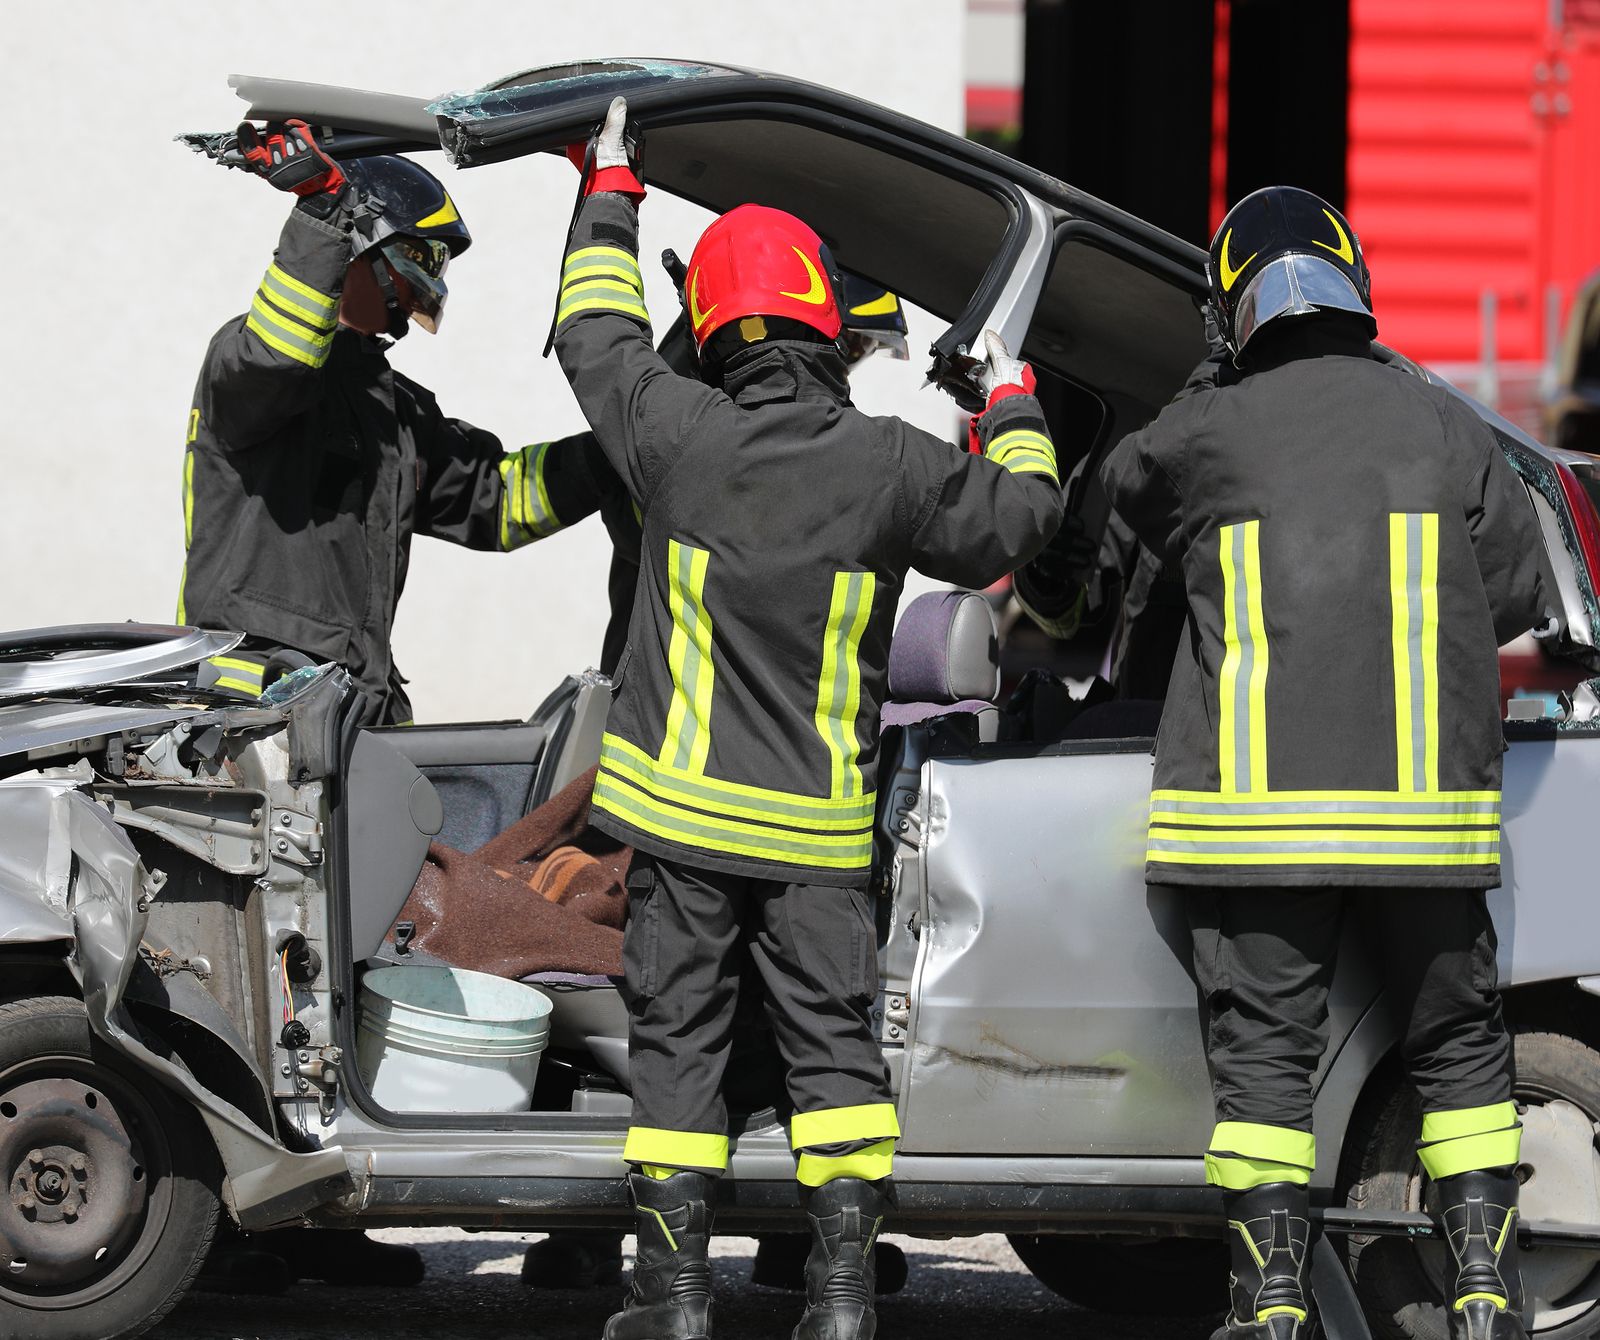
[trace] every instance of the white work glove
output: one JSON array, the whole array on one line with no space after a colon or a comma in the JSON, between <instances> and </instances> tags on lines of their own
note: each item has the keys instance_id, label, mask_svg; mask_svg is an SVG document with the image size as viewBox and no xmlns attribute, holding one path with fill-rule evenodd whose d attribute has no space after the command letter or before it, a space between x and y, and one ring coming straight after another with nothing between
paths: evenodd
<instances>
[{"instance_id":1,"label":"white work glove","mask_svg":"<svg viewBox=\"0 0 1600 1340\"><path fill-rule=\"evenodd\" d=\"M612 167L630 167L624 137L624 131L627 119L627 106L625 98L619 95L611 102L604 124L596 142L594 167L597 172Z\"/></svg>"},{"instance_id":2,"label":"white work glove","mask_svg":"<svg viewBox=\"0 0 1600 1340\"><path fill-rule=\"evenodd\" d=\"M978 381L986 402L991 401L997 388L1008 386L1026 389L1025 372L1027 364L1011 356L1002 337L991 329L986 329L981 338L984 361L977 370Z\"/></svg>"}]
</instances>

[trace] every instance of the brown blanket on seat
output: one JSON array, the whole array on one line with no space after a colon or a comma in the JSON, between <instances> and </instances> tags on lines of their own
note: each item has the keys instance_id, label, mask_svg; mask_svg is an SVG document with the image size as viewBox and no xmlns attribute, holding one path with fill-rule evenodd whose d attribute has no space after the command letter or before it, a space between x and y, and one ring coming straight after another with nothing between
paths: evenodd
<instances>
[{"instance_id":1,"label":"brown blanket on seat","mask_svg":"<svg viewBox=\"0 0 1600 1340\"><path fill-rule=\"evenodd\" d=\"M590 770L513 826L470 854L434 842L419 878L397 920L416 924L415 947L458 967L515 979L546 971L619 976L627 899L623 883L633 851L588 825L590 801L597 769Z\"/></svg>"}]
</instances>

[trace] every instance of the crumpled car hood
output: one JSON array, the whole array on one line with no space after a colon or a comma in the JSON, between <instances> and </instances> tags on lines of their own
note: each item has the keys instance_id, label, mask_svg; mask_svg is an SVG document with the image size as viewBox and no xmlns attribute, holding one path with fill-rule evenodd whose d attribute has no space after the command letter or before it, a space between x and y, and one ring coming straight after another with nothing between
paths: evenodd
<instances>
[{"instance_id":1,"label":"crumpled car hood","mask_svg":"<svg viewBox=\"0 0 1600 1340\"><path fill-rule=\"evenodd\" d=\"M71 690L118 684L176 672L233 649L242 641L243 633L172 626L129 623L67 626L0 633L0 702Z\"/></svg>"}]
</instances>

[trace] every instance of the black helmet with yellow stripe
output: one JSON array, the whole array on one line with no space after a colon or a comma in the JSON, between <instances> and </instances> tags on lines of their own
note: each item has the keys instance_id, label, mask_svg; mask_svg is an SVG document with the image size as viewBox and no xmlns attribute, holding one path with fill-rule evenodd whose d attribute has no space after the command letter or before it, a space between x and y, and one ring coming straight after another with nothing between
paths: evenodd
<instances>
[{"instance_id":1,"label":"black helmet with yellow stripe","mask_svg":"<svg viewBox=\"0 0 1600 1340\"><path fill-rule=\"evenodd\" d=\"M1371 304L1371 281L1358 239L1343 215L1311 191L1277 185L1259 190L1239 201L1226 215L1212 240L1206 270L1219 330L1236 359L1256 332L1273 320L1333 311L1352 313L1363 319L1374 337L1378 331Z\"/></svg>"},{"instance_id":2,"label":"black helmet with yellow stripe","mask_svg":"<svg viewBox=\"0 0 1600 1340\"><path fill-rule=\"evenodd\" d=\"M903 309L897 295L845 270L842 274L841 332L839 337L848 362L852 364L881 348L887 350L893 359L908 359L907 324Z\"/></svg>"},{"instance_id":3,"label":"black helmet with yellow stripe","mask_svg":"<svg viewBox=\"0 0 1600 1340\"><path fill-rule=\"evenodd\" d=\"M348 161L341 165L352 186L352 211L355 221L352 242L356 259L368 258L390 310L389 334L397 338L406 331L408 315L429 331L436 331L448 292L443 277L451 258L466 250L472 238L445 186L424 168L399 156L377 156ZM398 291L396 281L402 282L408 292Z\"/></svg>"}]
</instances>

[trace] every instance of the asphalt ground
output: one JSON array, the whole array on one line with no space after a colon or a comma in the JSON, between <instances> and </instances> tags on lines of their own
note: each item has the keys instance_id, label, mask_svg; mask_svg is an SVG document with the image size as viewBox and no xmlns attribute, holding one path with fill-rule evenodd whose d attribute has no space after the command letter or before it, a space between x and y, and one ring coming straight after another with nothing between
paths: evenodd
<instances>
[{"instance_id":1,"label":"asphalt ground","mask_svg":"<svg viewBox=\"0 0 1600 1340\"><path fill-rule=\"evenodd\" d=\"M300 1284L276 1299L192 1293L151 1336L153 1340L496 1340L598 1340L606 1318L621 1299L617 1289L531 1294L520 1285L519 1272L524 1248L538 1234L469 1233L453 1229L378 1230L376 1239L417 1245L426 1260L429 1276L419 1288L395 1291ZM907 1253L910 1279L902 1293L880 1300L878 1333L883 1340L1005 1337L1016 1340L1206 1340L1213 1324L1191 1318L1121 1318L1081 1310L1056 1297L1033 1279L1000 1235L936 1242L890 1235ZM713 1241L713 1272L718 1293L716 1335L741 1340L787 1340L802 1308L800 1294L754 1286L748 1281L755 1240L728 1236Z\"/></svg>"}]
</instances>

